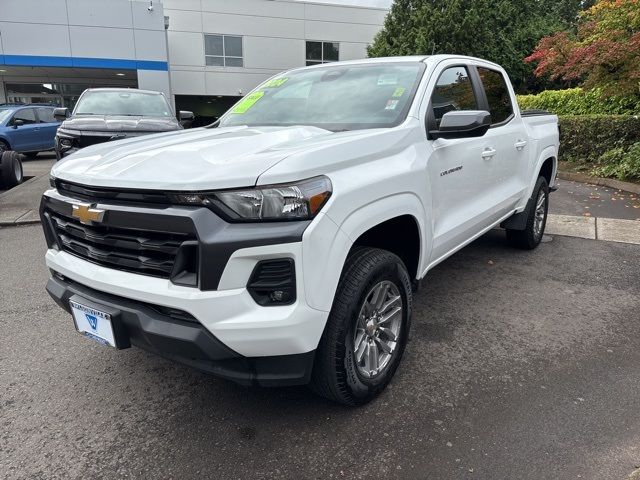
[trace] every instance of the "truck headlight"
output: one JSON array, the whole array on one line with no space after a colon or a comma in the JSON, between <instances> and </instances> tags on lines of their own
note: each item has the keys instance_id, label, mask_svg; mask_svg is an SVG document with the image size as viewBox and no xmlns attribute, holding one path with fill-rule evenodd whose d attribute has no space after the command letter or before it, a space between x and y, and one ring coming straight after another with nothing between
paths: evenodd
<instances>
[{"instance_id":1,"label":"truck headlight","mask_svg":"<svg viewBox=\"0 0 640 480\"><path fill-rule=\"evenodd\" d=\"M304 220L311 219L319 212L331 195L332 187L330 180L324 176L321 176L295 183L265 186L248 189L219 191L210 193L174 194L174 199L177 203L184 204L209 206L219 211L233 221L271 221Z\"/></svg>"},{"instance_id":2,"label":"truck headlight","mask_svg":"<svg viewBox=\"0 0 640 480\"><path fill-rule=\"evenodd\" d=\"M60 151L66 151L72 148L74 145L76 138L70 134L66 132L62 132L58 130L56 137L58 143L58 147Z\"/></svg>"}]
</instances>

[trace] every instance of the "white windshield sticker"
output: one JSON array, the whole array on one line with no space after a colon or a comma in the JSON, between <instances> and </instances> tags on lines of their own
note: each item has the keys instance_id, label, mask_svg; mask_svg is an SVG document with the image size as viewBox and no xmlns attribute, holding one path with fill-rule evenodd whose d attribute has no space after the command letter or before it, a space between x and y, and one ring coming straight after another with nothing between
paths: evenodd
<instances>
[{"instance_id":1,"label":"white windshield sticker","mask_svg":"<svg viewBox=\"0 0 640 480\"><path fill-rule=\"evenodd\" d=\"M382 74L378 76L378 80L377 84L380 86L387 85L396 85L398 80L396 74Z\"/></svg>"},{"instance_id":2,"label":"white windshield sticker","mask_svg":"<svg viewBox=\"0 0 640 480\"><path fill-rule=\"evenodd\" d=\"M399 100L395 100L391 99L390 101L389 99L386 105L385 110L394 110L397 106L399 102Z\"/></svg>"}]
</instances>

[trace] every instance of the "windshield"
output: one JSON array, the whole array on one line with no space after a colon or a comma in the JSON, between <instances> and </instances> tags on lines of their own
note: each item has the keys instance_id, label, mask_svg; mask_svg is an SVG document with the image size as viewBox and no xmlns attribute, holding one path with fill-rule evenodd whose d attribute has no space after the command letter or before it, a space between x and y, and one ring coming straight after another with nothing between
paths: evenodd
<instances>
[{"instance_id":1,"label":"windshield","mask_svg":"<svg viewBox=\"0 0 640 480\"><path fill-rule=\"evenodd\" d=\"M83 114L90 115L109 115L142 116L167 117L171 116L171 110L164 96L158 93L149 93L134 91L87 91L81 96L73 115Z\"/></svg>"},{"instance_id":2,"label":"windshield","mask_svg":"<svg viewBox=\"0 0 640 480\"><path fill-rule=\"evenodd\" d=\"M4 108L0 108L0 124L2 124L10 117L13 112L13 110Z\"/></svg>"},{"instance_id":3,"label":"windshield","mask_svg":"<svg viewBox=\"0 0 640 480\"><path fill-rule=\"evenodd\" d=\"M246 96L222 117L219 126L272 126L311 125L334 131L397 126L405 119L424 67L421 62L356 65L340 65L289 72L266 82Z\"/></svg>"}]
</instances>

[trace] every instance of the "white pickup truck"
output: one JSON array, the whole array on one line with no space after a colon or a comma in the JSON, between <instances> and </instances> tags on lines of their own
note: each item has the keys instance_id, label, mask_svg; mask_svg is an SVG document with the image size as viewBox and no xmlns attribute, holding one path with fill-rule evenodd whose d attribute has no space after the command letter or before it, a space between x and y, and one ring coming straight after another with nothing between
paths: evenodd
<instances>
[{"instance_id":1,"label":"white pickup truck","mask_svg":"<svg viewBox=\"0 0 640 480\"><path fill-rule=\"evenodd\" d=\"M532 250L542 241L550 193L554 186L559 140L557 117L540 112L521 113L505 71L496 64L470 57L440 55L341 62L287 71L258 86L211 127L134 138L84 148L53 167L52 188L42 196L41 215L47 243L46 262L52 273L46 289L59 305L72 314L76 329L90 338L119 349L136 346L239 383L268 386L306 384L325 397L350 405L365 404L385 388L399 365L409 334L413 292L430 269L492 228L502 225L513 246Z\"/></svg>"}]
</instances>

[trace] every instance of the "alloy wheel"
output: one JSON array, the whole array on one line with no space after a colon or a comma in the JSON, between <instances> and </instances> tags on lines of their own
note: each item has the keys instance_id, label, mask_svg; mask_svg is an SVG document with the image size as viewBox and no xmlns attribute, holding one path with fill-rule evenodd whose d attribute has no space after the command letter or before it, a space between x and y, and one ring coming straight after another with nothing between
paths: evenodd
<instances>
[{"instance_id":1,"label":"alloy wheel","mask_svg":"<svg viewBox=\"0 0 640 480\"><path fill-rule=\"evenodd\" d=\"M360 310L356 327L354 333L353 352L357 369L363 377L371 379L380 375L388 366L396 349L402 325L403 311L403 302L398 288L392 282L385 280L374 285L367 295Z\"/></svg>"},{"instance_id":2,"label":"alloy wheel","mask_svg":"<svg viewBox=\"0 0 640 480\"><path fill-rule=\"evenodd\" d=\"M543 233L544 226L546 214L547 193L542 189L539 192L536 202L536 205L534 217L534 230L533 232L536 240L540 239Z\"/></svg>"}]
</instances>

